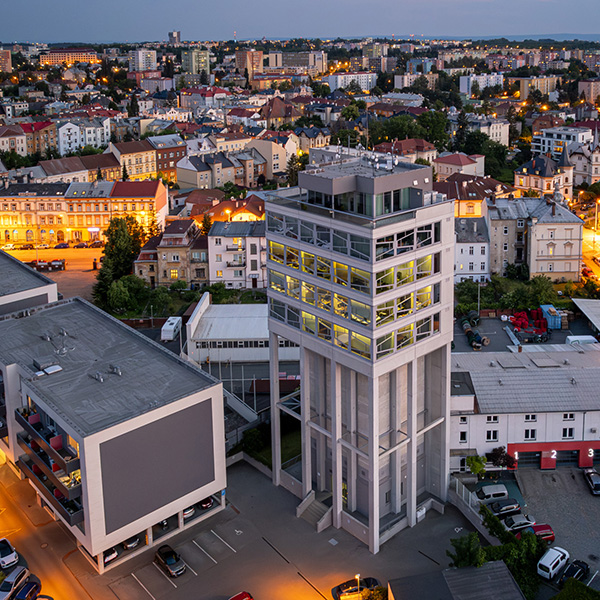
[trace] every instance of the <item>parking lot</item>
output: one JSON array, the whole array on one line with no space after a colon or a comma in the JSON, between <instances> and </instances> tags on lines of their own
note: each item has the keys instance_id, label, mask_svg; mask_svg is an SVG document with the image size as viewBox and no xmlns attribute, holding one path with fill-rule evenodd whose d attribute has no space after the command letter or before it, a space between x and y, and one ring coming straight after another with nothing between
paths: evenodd
<instances>
[{"instance_id":1,"label":"parking lot","mask_svg":"<svg viewBox=\"0 0 600 600\"><path fill-rule=\"evenodd\" d=\"M597 525L600 520L600 496L593 496L583 478L580 468L563 467L555 470L521 469L516 473L523 496L527 504L527 513L533 515L538 523L545 523L551 525L556 537L554 544L565 549L569 552L571 559L583 560L589 564L591 577L600 570L600 530ZM598 573L590 586L600 591L600 573Z\"/></svg>"}]
</instances>

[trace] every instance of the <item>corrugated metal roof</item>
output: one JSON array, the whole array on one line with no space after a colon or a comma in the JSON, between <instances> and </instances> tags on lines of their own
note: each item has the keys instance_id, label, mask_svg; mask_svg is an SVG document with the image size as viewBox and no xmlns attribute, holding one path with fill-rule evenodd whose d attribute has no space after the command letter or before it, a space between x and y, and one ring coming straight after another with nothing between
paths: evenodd
<instances>
[{"instance_id":1,"label":"corrugated metal roof","mask_svg":"<svg viewBox=\"0 0 600 600\"><path fill-rule=\"evenodd\" d=\"M210 305L202 316L195 331L191 336L196 340L269 340L268 321L268 304L250 304L234 305L228 304L226 305Z\"/></svg>"},{"instance_id":2,"label":"corrugated metal roof","mask_svg":"<svg viewBox=\"0 0 600 600\"><path fill-rule=\"evenodd\" d=\"M598 330L600 331L600 300L596 299L589 299L573 298L573 301L576 305L594 326Z\"/></svg>"}]
</instances>

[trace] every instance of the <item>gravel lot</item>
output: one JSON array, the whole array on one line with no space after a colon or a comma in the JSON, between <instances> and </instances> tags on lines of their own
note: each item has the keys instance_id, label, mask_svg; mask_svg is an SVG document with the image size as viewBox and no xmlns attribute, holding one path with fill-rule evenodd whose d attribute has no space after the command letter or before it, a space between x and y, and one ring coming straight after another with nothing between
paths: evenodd
<instances>
[{"instance_id":1,"label":"gravel lot","mask_svg":"<svg viewBox=\"0 0 600 600\"><path fill-rule=\"evenodd\" d=\"M563 467L555 470L521 469L516 473L522 493L528 505L527 512L535 517L537 522L551 524L556 536L555 545L565 548L570 554L571 558L583 560L590 565L591 575L600 569L600 530L598 526L600 519L600 496L592 496L584 480L580 468ZM600 591L600 573L597 574L590 587Z\"/></svg>"}]
</instances>

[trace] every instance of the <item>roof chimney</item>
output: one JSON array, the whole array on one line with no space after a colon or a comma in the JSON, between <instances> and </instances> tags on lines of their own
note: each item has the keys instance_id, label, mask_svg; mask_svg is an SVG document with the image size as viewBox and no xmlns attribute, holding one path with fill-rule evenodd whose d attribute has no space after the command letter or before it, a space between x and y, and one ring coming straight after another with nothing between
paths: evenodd
<instances>
[{"instance_id":1,"label":"roof chimney","mask_svg":"<svg viewBox=\"0 0 600 600\"><path fill-rule=\"evenodd\" d=\"M555 216L556 214L556 204L554 203L552 203L552 216Z\"/></svg>"}]
</instances>

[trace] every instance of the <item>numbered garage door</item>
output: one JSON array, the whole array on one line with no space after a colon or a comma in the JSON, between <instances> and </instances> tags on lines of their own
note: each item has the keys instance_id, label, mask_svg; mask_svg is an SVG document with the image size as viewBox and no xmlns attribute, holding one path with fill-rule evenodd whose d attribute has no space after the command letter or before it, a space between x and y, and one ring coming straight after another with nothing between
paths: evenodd
<instances>
[{"instance_id":1,"label":"numbered garage door","mask_svg":"<svg viewBox=\"0 0 600 600\"><path fill-rule=\"evenodd\" d=\"M600 464L600 449L596 449L594 452L594 464Z\"/></svg>"},{"instance_id":2,"label":"numbered garage door","mask_svg":"<svg viewBox=\"0 0 600 600\"><path fill-rule=\"evenodd\" d=\"M518 465L518 469L525 468L539 468L540 466L541 452L519 452Z\"/></svg>"},{"instance_id":3,"label":"numbered garage door","mask_svg":"<svg viewBox=\"0 0 600 600\"><path fill-rule=\"evenodd\" d=\"M565 467L578 466L579 462L579 451L575 450L573 451L557 451L556 458L556 467Z\"/></svg>"}]
</instances>

